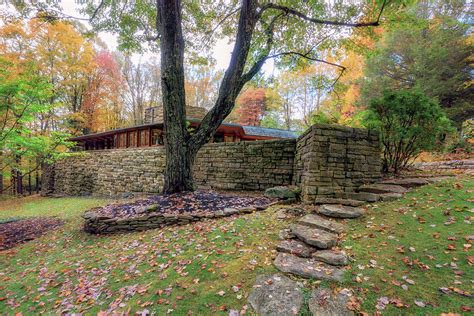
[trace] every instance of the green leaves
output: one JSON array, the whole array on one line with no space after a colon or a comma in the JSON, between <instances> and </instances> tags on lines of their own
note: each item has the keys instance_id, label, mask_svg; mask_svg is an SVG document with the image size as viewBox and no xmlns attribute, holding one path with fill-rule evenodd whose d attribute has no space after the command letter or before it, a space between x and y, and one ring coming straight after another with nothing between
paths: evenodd
<instances>
[{"instance_id":1,"label":"green leaves","mask_svg":"<svg viewBox=\"0 0 474 316\"><path fill-rule=\"evenodd\" d=\"M396 173L402 168L406 167L409 163L421 150L432 149L442 134L448 131L450 127L449 121L444 114L438 103L430 99L420 92L414 91L400 90L402 91L385 91L382 98L373 99L367 111L366 122L367 127L379 130L384 152L384 172L393 171Z\"/></svg>"},{"instance_id":2,"label":"green leaves","mask_svg":"<svg viewBox=\"0 0 474 316\"><path fill-rule=\"evenodd\" d=\"M29 65L19 72L13 63L0 59L0 145L3 165L9 165L13 168L22 168L21 162L18 157L39 161L52 158L58 155L58 150L73 145L65 140L70 136L64 133L54 132L49 136L44 135L38 129L38 117L50 112L56 104L49 101L53 93L52 85L48 83L46 78L37 74L36 67Z\"/></svg>"}]
</instances>

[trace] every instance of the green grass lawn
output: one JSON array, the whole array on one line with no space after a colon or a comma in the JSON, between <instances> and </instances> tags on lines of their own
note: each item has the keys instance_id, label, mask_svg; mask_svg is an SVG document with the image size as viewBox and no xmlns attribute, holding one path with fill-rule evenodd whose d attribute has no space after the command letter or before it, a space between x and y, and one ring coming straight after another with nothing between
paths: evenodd
<instances>
[{"instance_id":1,"label":"green grass lawn","mask_svg":"<svg viewBox=\"0 0 474 316\"><path fill-rule=\"evenodd\" d=\"M464 296L463 291L473 294L474 276L472 241L468 242L467 237L474 235L472 223L474 219L474 182L472 178L463 177L420 188L409 193L401 200L370 205L366 218L350 221L350 230L342 246L356 259L347 275L348 280L343 286L356 288L359 296L363 298L362 310L372 312L376 310L377 302L386 302L385 297L390 301L381 312L385 314L404 314L437 315L448 312L462 314L474 307L474 299ZM450 288L449 294L442 293L438 288ZM382 309L384 304L379 304Z\"/></svg>"},{"instance_id":2,"label":"green grass lawn","mask_svg":"<svg viewBox=\"0 0 474 316\"><path fill-rule=\"evenodd\" d=\"M158 314L193 315L228 314L231 309L242 311L257 274L276 271L272 264L279 230L288 226L288 222L276 220L274 208L258 213L136 233L105 236L92 236L81 231L83 210L111 202L106 200L82 198L69 198L53 199L33 197L17 201L0 202L0 218L35 216L59 216L67 222L63 227L40 238L0 254L0 315L21 312L25 315L42 312L53 314L64 312L80 312L91 314L111 309L133 313L147 309ZM399 201L371 205L365 219L348 221L350 229L342 246L357 260L346 272L347 281L342 284L327 284L334 287L353 287L361 301L360 310L373 314L376 310L377 301L391 301L381 312L385 314L439 314L443 312L462 313L474 300L460 294L472 291L474 275L472 266L467 262L473 251L465 237L474 233L471 227L474 189L474 180L466 178L458 178L418 189ZM451 288L449 295L438 291L440 287ZM454 224L443 225L451 216L455 218ZM305 282L308 287L317 286L318 282ZM421 305L426 307L415 306L415 300Z\"/></svg>"},{"instance_id":3,"label":"green grass lawn","mask_svg":"<svg viewBox=\"0 0 474 316\"><path fill-rule=\"evenodd\" d=\"M64 227L38 239L3 253L0 257L0 314L20 311L26 314L42 312L51 313L70 311L94 314L112 307L119 311L141 312L146 309L156 311L159 315L169 312L176 315L185 315L191 311L194 315L228 314L230 309L242 310L257 274L267 271L276 271L272 264L279 229L288 225L268 215L270 211L229 218L143 232L99 237L82 232L80 215L88 208L104 204L109 201L77 198L57 199L36 198L9 208L0 207L0 217L57 215L68 221Z\"/></svg>"}]
</instances>

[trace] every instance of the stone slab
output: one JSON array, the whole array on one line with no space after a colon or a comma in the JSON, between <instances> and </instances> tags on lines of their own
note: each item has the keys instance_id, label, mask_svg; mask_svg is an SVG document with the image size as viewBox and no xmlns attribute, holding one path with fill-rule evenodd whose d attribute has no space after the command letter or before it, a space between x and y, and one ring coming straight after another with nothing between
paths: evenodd
<instances>
[{"instance_id":1,"label":"stone slab","mask_svg":"<svg viewBox=\"0 0 474 316\"><path fill-rule=\"evenodd\" d=\"M363 215L364 215L365 211L364 209L360 208L338 205L329 205L325 204L327 205L322 205L320 206L318 211L319 213L329 217L340 218L357 218Z\"/></svg>"},{"instance_id":2,"label":"stone slab","mask_svg":"<svg viewBox=\"0 0 474 316\"><path fill-rule=\"evenodd\" d=\"M396 178L394 179L388 179L381 182L379 183L384 184L389 184L402 186L406 188L411 188L425 185L429 184L429 181L423 178Z\"/></svg>"},{"instance_id":3,"label":"stone slab","mask_svg":"<svg viewBox=\"0 0 474 316\"><path fill-rule=\"evenodd\" d=\"M276 268L283 272L292 274L300 276L306 278L313 278L319 280L342 281L343 277L343 271L339 268L334 267L318 261L314 259L302 258L289 254L283 253L279 253L276 258L274 262Z\"/></svg>"},{"instance_id":4,"label":"stone slab","mask_svg":"<svg viewBox=\"0 0 474 316\"><path fill-rule=\"evenodd\" d=\"M307 258L311 257L312 253L314 253L317 249L308 245L305 243L299 240L293 239L289 240L284 240L279 243L276 247L277 251L291 254L295 255L299 257Z\"/></svg>"},{"instance_id":5,"label":"stone slab","mask_svg":"<svg viewBox=\"0 0 474 316\"><path fill-rule=\"evenodd\" d=\"M377 184L369 184L360 186L358 189L359 192L365 192L378 194L391 193L398 193L402 194L407 192L408 190L402 186L398 185L388 184L375 183Z\"/></svg>"},{"instance_id":6,"label":"stone slab","mask_svg":"<svg viewBox=\"0 0 474 316\"><path fill-rule=\"evenodd\" d=\"M334 198L329 198L325 197L327 198L316 198L313 202L313 204L318 204L316 205L323 204L338 204L356 207L361 206L365 204L364 201L356 200L352 199Z\"/></svg>"},{"instance_id":7,"label":"stone slab","mask_svg":"<svg viewBox=\"0 0 474 316\"><path fill-rule=\"evenodd\" d=\"M324 230L328 232L334 233L338 234L343 232L346 230L346 226L333 220L330 220L314 214L308 214L303 217L297 221L297 223L303 225Z\"/></svg>"},{"instance_id":8,"label":"stone slab","mask_svg":"<svg viewBox=\"0 0 474 316\"><path fill-rule=\"evenodd\" d=\"M386 193L384 194L380 194L380 200L383 201L391 201L399 199L403 197L403 194L397 193Z\"/></svg>"},{"instance_id":9,"label":"stone slab","mask_svg":"<svg viewBox=\"0 0 474 316\"><path fill-rule=\"evenodd\" d=\"M291 227L291 232L299 239L303 241L309 245L316 247L320 249L327 249L335 246L337 242L337 235L320 229L309 227L304 225L296 224L292 224Z\"/></svg>"},{"instance_id":10,"label":"stone slab","mask_svg":"<svg viewBox=\"0 0 474 316\"><path fill-rule=\"evenodd\" d=\"M297 237L292 233L290 229L282 229L281 231L280 229L279 236L278 234L280 240L293 239Z\"/></svg>"},{"instance_id":11,"label":"stone slab","mask_svg":"<svg viewBox=\"0 0 474 316\"><path fill-rule=\"evenodd\" d=\"M349 193L336 193L337 196L349 199L351 199L368 202L375 202L379 200L379 195L377 194L365 192L351 192Z\"/></svg>"},{"instance_id":12,"label":"stone slab","mask_svg":"<svg viewBox=\"0 0 474 316\"><path fill-rule=\"evenodd\" d=\"M349 262L348 256L347 256L345 252L337 250L320 250L312 253L312 258L313 258L319 261L332 265L340 266L344 266L348 264Z\"/></svg>"},{"instance_id":13,"label":"stone slab","mask_svg":"<svg viewBox=\"0 0 474 316\"><path fill-rule=\"evenodd\" d=\"M275 274L271 275L261 275L257 276L256 282L249 296L248 301L256 313L263 316L288 316L299 315L299 312L303 304L304 299L301 287L298 283L281 274Z\"/></svg>"},{"instance_id":14,"label":"stone slab","mask_svg":"<svg viewBox=\"0 0 474 316\"><path fill-rule=\"evenodd\" d=\"M308 302L308 306L313 316L352 316L356 314L347 308L347 304L349 301L350 297L346 294L341 291L337 294L333 294L331 290L326 288L317 288L313 290L313 291Z\"/></svg>"}]
</instances>

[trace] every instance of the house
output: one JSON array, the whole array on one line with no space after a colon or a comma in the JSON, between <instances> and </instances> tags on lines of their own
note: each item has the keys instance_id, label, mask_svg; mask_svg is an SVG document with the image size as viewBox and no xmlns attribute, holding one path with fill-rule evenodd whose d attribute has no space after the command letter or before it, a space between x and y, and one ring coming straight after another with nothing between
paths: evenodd
<instances>
[{"instance_id":1,"label":"house","mask_svg":"<svg viewBox=\"0 0 474 316\"><path fill-rule=\"evenodd\" d=\"M137 147L160 146L164 144L163 137L163 111L162 107L152 107L145 110L144 124L140 125L91 134L74 137L69 140L76 142L79 149L86 150L95 150L125 148ZM243 126L238 124L228 123L223 123L218 128L211 142L233 142L263 140L278 139L292 139L297 138L297 134L291 131L251 126ZM205 109L197 107L187 107L187 120L189 123L189 128L197 127L206 113Z\"/></svg>"}]
</instances>

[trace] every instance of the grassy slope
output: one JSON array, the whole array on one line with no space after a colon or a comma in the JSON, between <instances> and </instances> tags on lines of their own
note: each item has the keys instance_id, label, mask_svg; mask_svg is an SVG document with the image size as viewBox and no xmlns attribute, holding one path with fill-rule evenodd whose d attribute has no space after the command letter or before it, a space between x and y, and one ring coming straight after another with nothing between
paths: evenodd
<instances>
[{"instance_id":1,"label":"grassy slope","mask_svg":"<svg viewBox=\"0 0 474 316\"><path fill-rule=\"evenodd\" d=\"M474 180L467 178L454 179L435 185L425 186L407 194L404 199L387 203L374 204L369 209L368 215L363 219L351 221L351 229L343 245L356 259L347 278L351 279L344 285L360 288L359 294L366 298L361 310L375 311L377 300L381 297L399 299L403 305L410 305L409 309L391 304L383 310L383 314L439 314L443 312L463 313L462 306L473 306L473 299L454 293L447 295L438 290L441 287L453 287L473 294L474 270L466 258L474 254L465 238L469 235L474 235L474 231L471 223L474 219ZM451 215L456 219L452 225L445 225ZM419 307L414 304L415 300L425 303L426 307ZM412 285L404 280L403 276L416 283ZM448 245L454 245L456 249L448 250ZM408 286L406 290L402 288L403 283Z\"/></svg>"},{"instance_id":2,"label":"grassy slope","mask_svg":"<svg viewBox=\"0 0 474 316\"><path fill-rule=\"evenodd\" d=\"M219 313L227 314L229 309L241 309L246 303L246 297L251 289L257 274L267 271L275 271L272 262L278 231L285 223L276 221L265 213L250 214L234 219L228 218L216 221L208 221L195 224L137 233L99 237L86 234L80 230L80 215L87 208L106 203L106 200L76 199L43 199L33 200L11 211L1 211L5 207L0 207L0 217L32 215L58 215L68 220L67 226L0 256L0 298L13 298L13 303L20 305L12 309L6 305L8 300L0 301L0 313L19 311L26 313L45 311L62 311L63 305L73 304L72 311L86 311L91 314L106 309L114 301L123 312L129 309L133 312L147 309L157 311L159 315L171 309L177 315L183 315L191 311L198 315ZM101 293L96 303L91 298L93 293ZM136 294L132 295L134 285L138 285ZM236 292L232 291L233 286L242 287Z\"/></svg>"},{"instance_id":3,"label":"grassy slope","mask_svg":"<svg viewBox=\"0 0 474 316\"><path fill-rule=\"evenodd\" d=\"M272 210L243 216L137 233L98 237L82 233L80 215L85 209L108 202L104 200L74 198L62 199L32 198L15 204L0 204L0 218L39 215L56 215L67 219L65 227L0 256L0 314L20 311L24 313L60 311L64 309L94 313L106 309L111 303L119 306L119 310L135 312L146 309L156 311L161 314L173 309L172 315L184 315L191 311L196 315L226 313L231 309L240 310L246 303L246 297L251 290L257 274L275 271L272 262L279 229L289 224L275 219ZM349 221L351 229L343 245L357 260L347 275L347 281L341 286L358 288L357 292L364 300L361 309L373 313L378 297L398 298L410 308L400 309L389 304L382 313L390 314L410 313L433 314L448 311L462 313L461 306L472 304L470 300L457 294L442 295L437 288L453 286L472 293L473 268L466 261L467 255L472 255L472 249L464 250L465 236L472 233L471 225L463 221L471 212L474 181L464 178L422 188L410 193L402 200L374 205L365 219ZM404 256L412 261L417 260L429 266L430 270L423 270L416 263L409 267L403 260ZM416 282L405 290L395 284L403 281L403 275ZM448 227L443 224L448 218L443 211L447 211L458 220ZM414 306L414 299L435 304L422 308ZM455 244L456 250L446 250L447 244ZM376 260L375 268L368 267L369 260ZM453 269L449 265L453 261L459 268ZM236 292L232 291L233 286L242 287ZM396 251L402 245L405 253ZM463 275L456 275L454 271L462 271ZM448 267L436 268L437 263ZM8 297L14 301L1 300ZM454 236L458 240L447 240ZM412 253L408 247L415 247ZM93 298L98 295L97 303Z\"/></svg>"}]
</instances>

